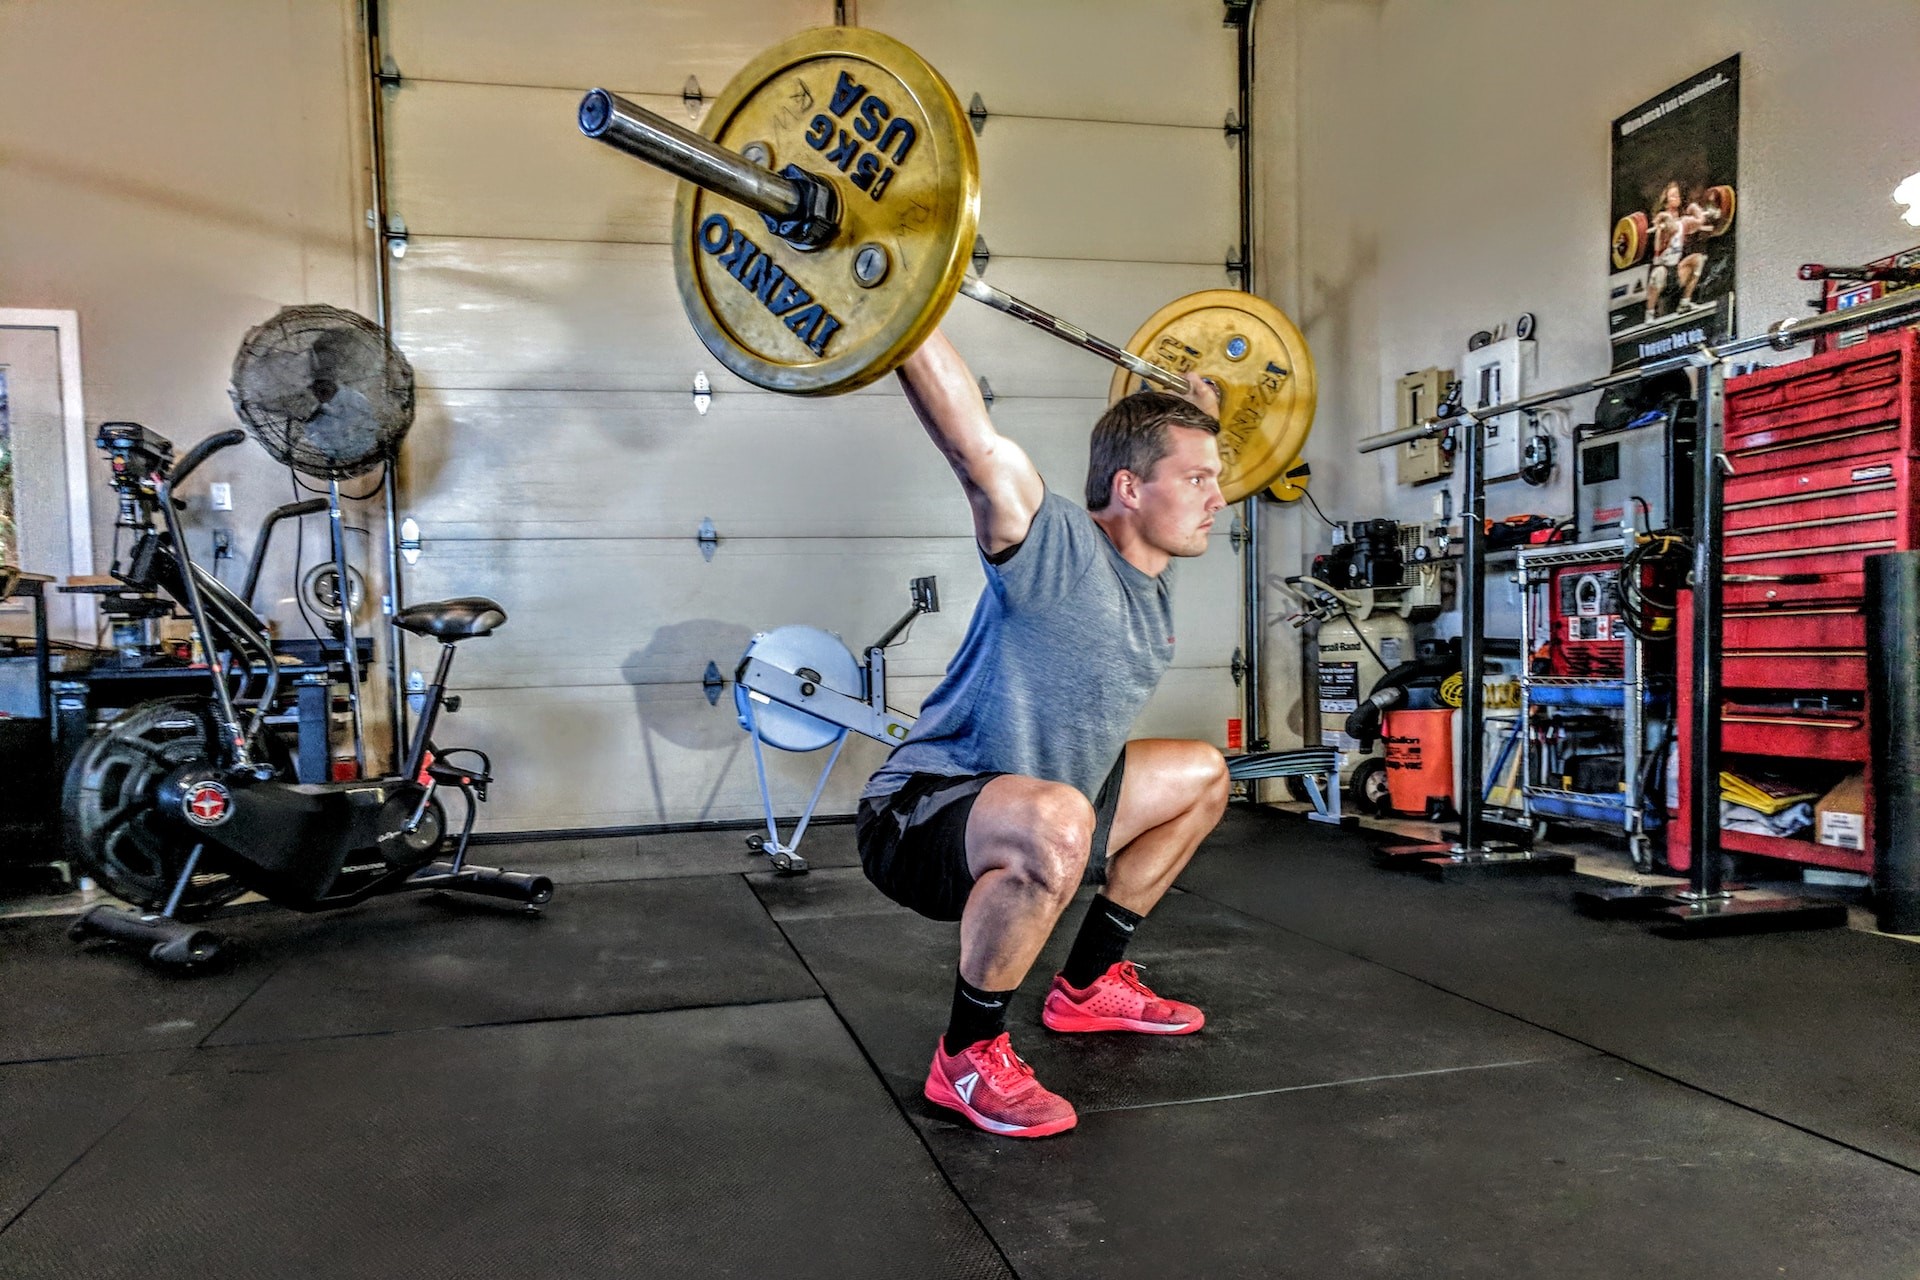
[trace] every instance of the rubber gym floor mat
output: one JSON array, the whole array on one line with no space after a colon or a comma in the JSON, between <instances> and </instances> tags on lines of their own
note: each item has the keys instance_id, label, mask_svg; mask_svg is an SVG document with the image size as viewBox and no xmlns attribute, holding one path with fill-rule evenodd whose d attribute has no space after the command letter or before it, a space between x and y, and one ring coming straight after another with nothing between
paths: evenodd
<instances>
[{"instance_id":1,"label":"rubber gym floor mat","mask_svg":"<svg viewBox=\"0 0 1920 1280\"><path fill-rule=\"evenodd\" d=\"M1689 940L1662 939L1643 924L1585 918L1570 903L1573 878L1523 879L1447 885L1371 865L1366 842L1356 835L1326 832L1288 814L1235 809L1181 879L1194 892L1563 1034L1795 1124L1920 1170L1920 1054L1914 1053L1913 1016L1920 989L1920 947L1848 929Z\"/></svg>"},{"instance_id":2,"label":"rubber gym floor mat","mask_svg":"<svg viewBox=\"0 0 1920 1280\"><path fill-rule=\"evenodd\" d=\"M40 916L0 920L0 967L0 1062L140 1051L196 1044L241 1004L270 973L276 944L270 939L262 943L259 966L183 978L147 967L133 952L98 942L77 945L66 936L73 917ZM244 935L255 928L253 912L244 910L230 917L232 929ZM283 922L299 927L302 918L280 912Z\"/></svg>"},{"instance_id":3,"label":"rubber gym floor mat","mask_svg":"<svg viewBox=\"0 0 1920 1280\"><path fill-rule=\"evenodd\" d=\"M497 865L548 875L557 885L717 874L752 873L768 866L765 855L750 850L745 841L755 830L722 830L527 841L476 846L470 856L481 865ZM858 866L852 824L828 824L810 827L801 844L801 854L813 867ZM790 839L787 823L781 831Z\"/></svg>"},{"instance_id":4,"label":"rubber gym floor mat","mask_svg":"<svg viewBox=\"0 0 1920 1280\"><path fill-rule=\"evenodd\" d=\"M632 1277L996 1277L1010 1274L822 1000L200 1051L0 1237L8 1277L152 1280L154 1276L317 1278Z\"/></svg>"},{"instance_id":5,"label":"rubber gym floor mat","mask_svg":"<svg viewBox=\"0 0 1920 1280\"><path fill-rule=\"evenodd\" d=\"M820 993L740 876L707 877L566 886L537 917L452 895L438 901L414 895L378 901L334 915L282 920L300 931L277 970L206 1042L224 1044L792 999Z\"/></svg>"},{"instance_id":6,"label":"rubber gym floor mat","mask_svg":"<svg viewBox=\"0 0 1920 1280\"><path fill-rule=\"evenodd\" d=\"M1058 1035L1038 1022L1044 991L1070 945L1085 906L1071 906L1010 1010L1015 1047L1049 1086L1069 1098L1082 1112L1354 1078L1583 1054L1579 1046L1188 894L1163 899L1128 951L1154 989L1200 1004L1208 1024L1194 1036ZM787 910L792 883L755 879L782 927L904 1105L923 1124L945 1127L949 1117L920 1096L930 1055L951 1006L958 926L933 923L903 910L868 911L863 904L881 898L857 872L816 873L805 914ZM856 913L826 913L829 878Z\"/></svg>"},{"instance_id":7,"label":"rubber gym floor mat","mask_svg":"<svg viewBox=\"0 0 1920 1280\"><path fill-rule=\"evenodd\" d=\"M1065 1135L1026 1142L952 1128L928 1134L938 1159L1023 1277L1299 1277L1305 1280L1392 1280L1440 1276L1617 1280L1623 1277L1846 1277L1850 1280L1910 1280L1920 1266L1920 1228L1914 1175L1597 1055L1544 1064L1361 1083L1190 1105L1095 1113Z\"/></svg>"},{"instance_id":8,"label":"rubber gym floor mat","mask_svg":"<svg viewBox=\"0 0 1920 1280\"><path fill-rule=\"evenodd\" d=\"M182 1049L0 1066L0 1204L0 1231L63 1171L141 1102L160 1078L186 1060L191 1051ZM0 1258L7 1252L0 1243Z\"/></svg>"}]
</instances>

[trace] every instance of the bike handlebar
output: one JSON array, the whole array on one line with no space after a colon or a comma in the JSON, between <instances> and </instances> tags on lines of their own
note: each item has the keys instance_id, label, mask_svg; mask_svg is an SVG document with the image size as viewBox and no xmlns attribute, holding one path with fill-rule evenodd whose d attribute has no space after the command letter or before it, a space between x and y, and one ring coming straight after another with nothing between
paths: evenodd
<instances>
[{"instance_id":1,"label":"bike handlebar","mask_svg":"<svg viewBox=\"0 0 1920 1280\"><path fill-rule=\"evenodd\" d=\"M246 439L246 432L239 428L232 428L204 438L191 448L187 453L172 469L168 479L170 485L176 487L187 478L189 474L214 453L242 442Z\"/></svg>"}]
</instances>

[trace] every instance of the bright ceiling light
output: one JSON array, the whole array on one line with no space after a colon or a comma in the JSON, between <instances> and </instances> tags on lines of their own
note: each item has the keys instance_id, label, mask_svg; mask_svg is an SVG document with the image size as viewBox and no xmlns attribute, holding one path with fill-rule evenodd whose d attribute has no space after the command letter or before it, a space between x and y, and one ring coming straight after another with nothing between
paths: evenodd
<instances>
[{"instance_id":1,"label":"bright ceiling light","mask_svg":"<svg viewBox=\"0 0 1920 1280\"><path fill-rule=\"evenodd\" d=\"M1893 202L1908 205L1902 217L1909 225L1920 226L1920 173L1916 173L1908 177L1897 186L1892 195Z\"/></svg>"}]
</instances>

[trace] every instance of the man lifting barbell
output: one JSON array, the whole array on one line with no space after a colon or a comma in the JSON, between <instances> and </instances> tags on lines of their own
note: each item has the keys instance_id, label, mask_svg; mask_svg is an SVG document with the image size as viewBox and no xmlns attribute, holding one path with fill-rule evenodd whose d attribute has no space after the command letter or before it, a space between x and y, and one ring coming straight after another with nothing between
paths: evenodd
<instances>
[{"instance_id":1,"label":"man lifting barbell","mask_svg":"<svg viewBox=\"0 0 1920 1280\"><path fill-rule=\"evenodd\" d=\"M954 1013L929 1069L927 1096L991 1132L1036 1138L1074 1125L1072 1106L1041 1086L1009 1046L1005 1008L1084 876L1103 885L1047 998L1042 1021L1057 1031L1195 1032L1205 1019L1197 1008L1155 996L1123 956L1133 929L1170 886L1225 807L1230 778L1220 751L1205 743L1126 739L1172 656L1171 560L1202 554L1216 512L1278 481L1297 460L1315 411L1314 367L1297 326L1270 303L1238 291L1204 290L1161 307L1123 349L968 274L978 216L978 162L966 114L949 85L913 51L876 31L841 27L804 32L765 51L733 77L697 134L600 88L584 96L577 116L582 133L685 179L674 204L675 277L695 332L725 367L758 387L807 396L851 391L899 369L915 412L962 479L989 581L964 643L912 731L868 785L857 820L863 866L886 894L926 915L962 923ZM994 430L972 375L936 326L961 293L1113 363L1109 410L1094 427L1086 511L1048 489L1024 451Z\"/></svg>"},{"instance_id":2,"label":"man lifting barbell","mask_svg":"<svg viewBox=\"0 0 1920 1280\"><path fill-rule=\"evenodd\" d=\"M866 875L890 898L930 918L961 922L960 952L951 1017L930 1064L925 1096L992 1133L1035 1138L1073 1127L1077 1117L1069 1102L1042 1086L1012 1049L1006 1027L1008 1003L1084 879L1102 885L1046 998L1042 1022L1054 1031L1187 1034L1204 1024L1200 1009L1155 995L1123 956L1135 927L1165 893L1224 810L1230 785L1222 753L1202 741L1128 740L1128 733L1172 658L1171 561L1202 554L1222 499L1214 393L1190 375L1190 399L1147 390L1118 399L1093 428L1085 510L1048 488L1023 449L995 431L968 367L938 332L900 370L910 403L966 490L988 583L958 652L914 728L866 786L856 822Z\"/></svg>"}]
</instances>

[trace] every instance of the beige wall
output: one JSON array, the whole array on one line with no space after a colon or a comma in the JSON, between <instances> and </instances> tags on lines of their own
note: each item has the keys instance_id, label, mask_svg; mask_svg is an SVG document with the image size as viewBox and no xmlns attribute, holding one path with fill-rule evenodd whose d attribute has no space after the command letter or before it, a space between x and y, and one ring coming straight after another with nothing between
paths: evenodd
<instances>
[{"instance_id":1,"label":"beige wall","mask_svg":"<svg viewBox=\"0 0 1920 1280\"><path fill-rule=\"evenodd\" d=\"M353 0L16 0L0 6L0 305L78 310L87 426L118 419L141 421L182 447L237 423L226 395L230 365L242 334L286 304L321 300L367 313L372 305L367 238L363 89ZM234 483L235 512L204 514L204 484L190 485L198 525L231 524L242 571L258 519L291 496L286 472L251 444L221 454L201 475ZM111 542L112 506L96 465L92 493L97 556L103 571ZM321 549L320 521L313 523L310 557ZM284 589L286 571L262 583Z\"/></svg>"},{"instance_id":2,"label":"beige wall","mask_svg":"<svg viewBox=\"0 0 1920 1280\"><path fill-rule=\"evenodd\" d=\"M1400 489L1390 455L1357 456L1352 442L1379 429L1392 408L1388 379L1428 364L1454 365L1468 335L1530 309L1539 317L1539 389L1605 373L1610 122L1619 114L1732 53L1742 54L1739 301L1743 336L1796 313L1815 288L1793 278L1800 261L1856 262L1920 243L1920 232L1901 223L1888 195L1899 178L1920 168L1920 82L1911 65L1920 44L1920 5L1910 0L1609 0L1268 0L1261 30L1263 67L1290 45L1297 74L1298 146L1260 155L1267 166L1297 166L1300 316L1322 372L1321 414L1308 449L1320 500L1335 517L1428 515L1432 489ZM1568 509L1565 471L1547 491L1512 482L1490 488L1490 512Z\"/></svg>"}]
</instances>

